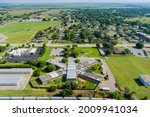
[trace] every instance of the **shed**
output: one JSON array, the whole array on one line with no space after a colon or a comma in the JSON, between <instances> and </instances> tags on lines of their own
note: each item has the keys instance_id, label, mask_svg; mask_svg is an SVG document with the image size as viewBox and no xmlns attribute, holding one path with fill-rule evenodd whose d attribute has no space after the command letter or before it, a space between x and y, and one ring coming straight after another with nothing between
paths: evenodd
<instances>
[{"instance_id":1,"label":"shed","mask_svg":"<svg viewBox=\"0 0 150 117\"><path fill-rule=\"evenodd\" d=\"M139 75L138 79L139 79L141 83L145 86L150 86L150 75Z\"/></svg>"}]
</instances>

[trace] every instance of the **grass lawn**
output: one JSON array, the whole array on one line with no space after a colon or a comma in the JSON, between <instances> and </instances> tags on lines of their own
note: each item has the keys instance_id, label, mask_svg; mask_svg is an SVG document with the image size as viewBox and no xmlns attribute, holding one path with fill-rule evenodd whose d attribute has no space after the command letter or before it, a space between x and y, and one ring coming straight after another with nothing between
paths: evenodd
<instances>
[{"instance_id":1,"label":"grass lawn","mask_svg":"<svg viewBox=\"0 0 150 117\"><path fill-rule=\"evenodd\" d=\"M37 31L45 29L45 28L58 26L61 23L58 21L51 21L47 22L21 22L5 25L0 27L0 33L1 33L9 37L5 42L6 43L22 43L20 44L26 43L30 43L32 38L34 34L36 34Z\"/></svg>"},{"instance_id":2,"label":"grass lawn","mask_svg":"<svg viewBox=\"0 0 150 117\"><path fill-rule=\"evenodd\" d=\"M79 55L81 56L88 57L94 57L99 58L103 56L100 56L100 54L97 48L95 47L78 47L78 51L79 50L83 52Z\"/></svg>"},{"instance_id":3,"label":"grass lawn","mask_svg":"<svg viewBox=\"0 0 150 117\"><path fill-rule=\"evenodd\" d=\"M53 48L52 47L48 47L47 46L46 51L42 57L39 57L39 61L46 61L50 59L51 58L52 58L50 55L51 52Z\"/></svg>"},{"instance_id":4,"label":"grass lawn","mask_svg":"<svg viewBox=\"0 0 150 117\"><path fill-rule=\"evenodd\" d=\"M14 10L8 11L9 14L13 16L19 16L25 14L32 13L40 10L32 9L20 9L18 10Z\"/></svg>"},{"instance_id":5,"label":"grass lawn","mask_svg":"<svg viewBox=\"0 0 150 117\"><path fill-rule=\"evenodd\" d=\"M50 9L52 10L48 10L46 11L41 13L43 17L44 17L48 18L49 16L49 14L54 15L56 15L60 13L63 9Z\"/></svg>"},{"instance_id":6,"label":"grass lawn","mask_svg":"<svg viewBox=\"0 0 150 117\"><path fill-rule=\"evenodd\" d=\"M127 87L131 90L137 93L135 94L138 98L142 98L146 96L150 99L150 87L147 88L141 84L137 78L138 78L138 75L143 74L150 74L150 59L148 58L143 58L132 56L114 56L110 57L106 60L112 71L117 81L120 85L122 88Z\"/></svg>"},{"instance_id":7,"label":"grass lawn","mask_svg":"<svg viewBox=\"0 0 150 117\"><path fill-rule=\"evenodd\" d=\"M140 17L142 18L136 17L138 18L131 18L127 20L130 21L139 21L143 23L147 23L150 24L150 18L148 17Z\"/></svg>"},{"instance_id":8,"label":"grass lawn","mask_svg":"<svg viewBox=\"0 0 150 117\"><path fill-rule=\"evenodd\" d=\"M77 79L78 85L79 90L81 87L83 89L94 90L96 86L96 84L90 82L82 79L80 78Z\"/></svg>"}]
</instances>

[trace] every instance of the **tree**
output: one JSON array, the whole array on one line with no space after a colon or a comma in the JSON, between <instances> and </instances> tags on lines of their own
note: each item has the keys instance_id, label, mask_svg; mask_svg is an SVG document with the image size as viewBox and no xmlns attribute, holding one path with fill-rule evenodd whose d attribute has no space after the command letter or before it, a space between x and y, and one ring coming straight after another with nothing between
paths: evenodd
<instances>
[{"instance_id":1,"label":"tree","mask_svg":"<svg viewBox=\"0 0 150 117\"><path fill-rule=\"evenodd\" d=\"M38 77L36 76L40 76L41 71L39 69L34 71L33 76Z\"/></svg>"},{"instance_id":2,"label":"tree","mask_svg":"<svg viewBox=\"0 0 150 117\"><path fill-rule=\"evenodd\" d=\"M76 59L75 62L75 63L79 63L80 61L80 59Z\"/></svg>"},{"instance_id":3,"label":"tree","mask_svg":"<svg viewBox=\"0 0 150 117\"><path fill-rule=\"evenodd\" d=\"M57 87L55 86L50 86L48 90L51 92L55 92L57 89Z\"/></svg>"},{"instance_id":4,"label":"tree","mask_svg":"<svg viewBox=\"0 0 150 117\"><path fill-rule=\"evenodd\" d=\"M72 51L72 55L75 59L76 58L79 56L79 51L75 50Z\"/></svg>"},{"instance_id":5,"label":"tree","mask_svg":"<svg viewBox=\"0 0 150 117\"><path fill-rule=\"evenodd\" d=\"M132 96L136 93L132 91L131 92L129 88L125 87L124 92L124 97L128 99L132 99Z\"/></svg>"},{"instance_id":6,"label":"tree","mask_svg":"<svg viewBox=\"0 0 150 117\"><path fill-rule=\"evenodd\" d=\"M0 52L3 52L6 48L7 47L1 46L0 47Z\"/></svg>"},{"instance_id":7,"label":"tree","mask_svg":"<svg viewBox=\"0 0 150 117\"><path fill-rule=\"evenodd\" d=\"M63 58L62 61L64 63L68 63L68 58Z\"/></svg>"},{"instance_id":8,"label":"tree","mask_svg":"<svg viewBox=\"0 0 150 117\"><path fill-rule=\"evenodd\" d=\"M142 42L138 42L136 45L137 48L140 49L144 48L144 44Z\"/></svg>"},{"instance_id":9,"label":"tree","mask_svg":"<svg viewBox=\"0 0 150 117\"><path fill-rule=\"evenodd\" d=\"M6 47L10 47L10 44L8 43L7 42Z\"/></svg>"},{"instance_id":10,"label":"tree","mask_svg":"<svg viewBox=\"0 0 150 117\"><path fill-rule=\"evenodd\" d=\"M35 60L29 60L25 63L28 64L35 66L37 65L37 61Z\"/></svg>"},{"instance_id":11,"label":"tree","mask_svg":"<svg viewBox=\"0 0 150 117\"><path fill-rule=\"evenodd\" d=\"M108 48L109 49L106 49L104 50L106 55L107 56L111 54L112 54L113 50L112 50Z\"/></svg>"},{"instance_id":12,"label":"tree","mask_svg":"<svg viewBox=\"0 0 150 117\"><path fill-rule=\"evenodd\" d=\"M112 98L118 100L122 100L124 97L123 93L122 93L118 91L114 91L116 92L112 93Z\"/></svg>"},{"instance_id":13,"label":"tree","mask_svg":"<svg viewBox=\"0 0 150 117\"><path fill-rule=\"evenodd\" d=\"M126 54L130 54L132 52L130 50L126 48L125 50L124 50Z\"/></svg>"},{"instance_id":14,"label":"tree","mask_svg":"<svg viewBox=\"0 0 150 117\"><path fill-rule=\"evenodd\" d=\"M52 64L50 66L49 64L46 68L46 71L49 72L55 71L56 70L56 66Z\"/></svg>"},{"instance_id":15,"label":"tree","mask_svg":"<svg viewBox=\"0 0 150 117\"><path fill-rule=\"evenodd\" d=\"M77 87L77 83L73 82L69 82L69 81L65 83L62 87L64 89L70 89L75 90Z\"/></svg>"},{"instance_id":16,"label":"tree","mask_svg":"<svg viewBox=\"0 0 150 117\"><path fill-rule=\"evenodd\" d=\"M39 61L36 66L39 67L44 67L46 63L43 61Z\"/></svg>"},{"instance_id":17,"label":"tree","mask_svg":"<svg viewBox=\"0 0 150 117\"><path fill-rule=\"evenodd\" d=\"M72 95L73 93L72 89L63 89L61 93L62 96L64 97Z\"/></svg>"}]
</instances>

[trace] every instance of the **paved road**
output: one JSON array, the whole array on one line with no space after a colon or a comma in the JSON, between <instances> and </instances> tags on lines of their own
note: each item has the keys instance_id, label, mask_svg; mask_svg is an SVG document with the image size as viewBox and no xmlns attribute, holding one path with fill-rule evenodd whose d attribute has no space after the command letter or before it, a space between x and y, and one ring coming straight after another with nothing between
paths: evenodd
<instances>
[{"instance_id":1,"label":"paved road","mask_svg":"<svg viewBox=\"0 0 150 117\"><path fill-rule=\"evenodd\" d=\"M101 58L101 62L103 63L104 67L107 71L109 79L108 81L104 81L100 86L100 88L103 87L109 87L111 91L115 92L114 91L116 90L115 83L116 83L115 78L109 67L105 61L106 60L102 60Z\"/></svg>"},{"instance_id":2,"label":"paved road","mask_svg":"<svg viewBox=\"0 0 150 117\"><path fill-rule=\"evenodd\" d=\"M73 45L71 44L56 44L48 43L47 46L54 47L63 47L69 45ZM96 44L78 44L79 47L96 47ZM126 47L132 47L136 45L134 44L117 44L116 47L121 47L119 46L123 47L121 46ZM40 43L29 43L31 44L35 44L35 46L41 46L44 44ZM10 44L15 47L18 46L23 45L21 44ZM145 47L150 47L150 44L144 44ZM0 44L1 46L5 46L5 44Z\"/></svg>"}]
</instances>

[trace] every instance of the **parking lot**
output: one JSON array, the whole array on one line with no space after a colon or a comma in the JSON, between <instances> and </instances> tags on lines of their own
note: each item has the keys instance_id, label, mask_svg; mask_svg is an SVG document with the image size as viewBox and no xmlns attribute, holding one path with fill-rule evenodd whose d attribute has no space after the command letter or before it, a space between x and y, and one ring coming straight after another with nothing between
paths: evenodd
<instances>
[{"instance_id":1,"label":"parking lot","mask_svg":"<svg viewBox=\"0 0 150 117\"><path fill-rule=\"evenodd\" d=\"M133 55L143 57L148 57L148 54L146 53L147 52L141 49L131 48L130 49L133 54Z\"/></svg>"},{"instance_id":2,"label":"parking lot","mask_svg":"<svg viewBox=\"0 0 150 117\"><path fill-rule=\"evenodd\" d=\"M62 48L56 48L52 49L52 50L50 54L50 56L63 56L64 54L64 49Z\"/></svg>"}]
</instances>

